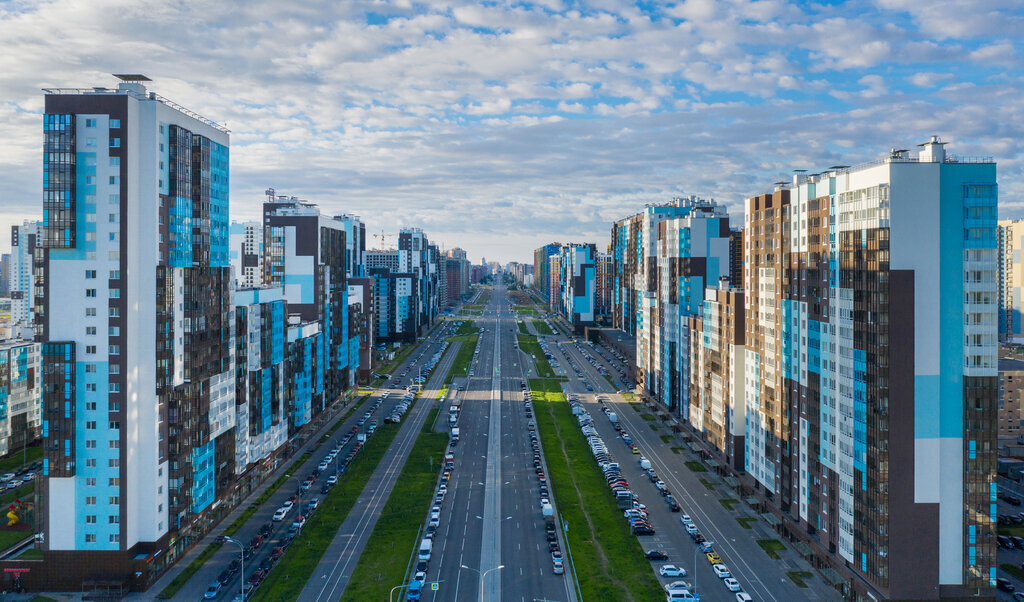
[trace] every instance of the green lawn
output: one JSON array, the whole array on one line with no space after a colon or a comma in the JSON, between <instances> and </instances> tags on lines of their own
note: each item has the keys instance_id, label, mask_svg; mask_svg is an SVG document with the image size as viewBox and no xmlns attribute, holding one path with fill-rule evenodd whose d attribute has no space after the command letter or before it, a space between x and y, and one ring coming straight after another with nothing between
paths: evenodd
<instances>
[{"instance_id":1,"label":"green lawn","mask_svg":"<svg viewBox=\"0 0 1024 602\"><path fill-rule=\"evenodd\" d=\"M728 510L732 511L735 505L739 503L739 500L732 498L720 498L718 501L722 506Z\"/></svg>"},{"instance_id":2,"label":"green lawn","mask_svg":"<svg viewBox=\"0 0 1024 602\"><path fill-rule=\"evenodd\" d=\"M477 346L478 334L465 335L460 340L460 346L444 383L451 383L454 377L466 377L472 362L474 351Z\"/></svg>"},{"instance_id":3,"label":"green lawn","mask_svg":"<svg viewBox=\"0 0 1024 602\"><path fill-rule=\"evenodd\" d=\"M813 574L807 571L788 571L786 574L793 582L797 587L806 588L809 586L804 581L813 577Z\"/></svg>"},{"instance_id":4,"label":"green lawn","mask_svg":"<svg viewBox=\"0 0 1024 602\"><path fill-rule=\"evenodd\" d=\"M674 446L670 448L673 453L677 454L681 454L685 449L685 448L678 446Z\"/></svg>"},{"instance_id":5,"label":"green lawn","mask_svg":"<svg viewBox=\"0 0 1024 602\"><path fill-rule=\"evenodd\" d=\"M431 432L430 427L439 410L434 408L423 427L367 544L352 574L341 600L382 600L395 585L402 583L410 556L418 544L417 535L432 501L441 463L448 440L448 434Z\"/></svg>"},{"instance_id":6,"label":"green lawn","mask_svg":"<svg viewBox=\"0 0 1024 602\"><path fill-rule=\"evenodd\" d=\"M519 320L521 321L517 321L519 331L523 334L529 335L530 333L525 323L526 322Z\"/></svg>"},{"instance_id":7,"label":"green lawn","mask_svg":"<svg viewBox=\"0 0 1024 602\"><path fill-rule=\"evenodd\" d=\"M464 320L460 325L458 329L453 333L453 336L460 336L474 334L478 332L478 327L473 320Z\"/></svg>"},{"instance_id":8,"label":"green lawn","mask_svg":"<svg viewBox=\"0 0 1024 602\"><path fill-rule=\"evenodd\" d=\"M668 443L672 441L674 437L670 434L661 434L660 437L664 443Z\"/></svg>"},{"instance_id":9,"label":"green lawn","mask_svg":"<svg viewBox=\"0 0 1024 602\"><path fill-rule=\"evenodd\" d=\"M712 482L702 477L699 479L702 485L706 488L713 491L715 486Z\"/></svg>"},{"instance_id":10,"label":"green lawn","mask_svg":"<svg viewBox=\"0 0 1024 602\"><path fill-rule=\"evenodd\" d=\"M736 517L736 521L745 529L752 529L752 525L757 522L757 517Z\"/></svg>"},{"instance_id":11,"label":"green lawn","mask_svg":"<svg viewBox=\"0 0 1024 602\"><path fill-rule=\"evenodd\" d=\"M15 500L29 498L34 495L34 483L29 483L13 490L3 493L0 497L0 507L5 508Z\"/></svg>"},{"instance_id":12,"label":"green lawn","mask_svg":"<svg viewBox=\"0 0 1024 602\"><path fill-rule=\"evenodd\" d=\"M319 508L312 516L288 550L257 591L253 599L271 601L297 599L339 528L351 510L366 484L398 432L399 424L386 423L380 426L349 465L344 475L326 497Z\"/></svg>"},{"instance_id":13,"label":"green lawn","mask_svg":"<svg viewBox=\"0 0 1024 602\"><path fill-rule=\"evenodd\" d=\"M531 321L536 332L542 335L553 335L555 334L543 320L535 319Z\"/></svg>"},{"instance_id":14,"label":"green lawn","mask_svg":"<svg viewBox=\"0 0 1024 602\"><path fill-rule=\"evenodd\" d=\"M552 380L530 379L539 432L546 455L549 479L561 517L569 523L568 544L580 583L583 599L610 601L617 600L661 600L664 594L637 538L628 533L627 527L579 429L557 381Z\"/></svg>"},{"instance_id":15,"label":"green lawn","mask_svg":"<svg viewBox=\"0 0 1024 602\"><path fill-rule=\"evenodd\" d=\"M688 461L684 463L692 472L696 472L700 473L703 472L707 472L707 468L699 461Z\"/></svg>"},{"instance_id":16,"label":"green lawn","mask_svg":"<svg viewBox=\"0 0 1024 602\"><path fill-rule=\"evenodd\" d=\"M550 378L555 376L555 375L538 342L535 336L529 335L517 334L518 342L520 347L524 353L533 356L538 376L542 378Z\"/></svg>"},{"instance_id":17,"label":"green lawn","mask_svg":"<svg viewBox=\"0 0 1024 602\"><path fill-rule=\"evenodd\" d=\"M30 464L42 458L42 449L41 445L29 446L24 452L20 450L13 452L6 457L0 459L0 472L12 472L20 468L25 465Z\"/></svg>"},{"instance_id":18,"label":"green lawn","mask_svg":"<svg viewBox=\"0 0 1024 602\"><path fill-rule=\"evenodd\" d=\"M653 414L649 413L642 413L638 415L644 420L649 422L657 420L656 419L656 418Z\"/></svg>"},{"instance_id":19,"label":"green lawn","mask_svg":"<svg viewBox=\"0 0 1024 602\"><path fill-rule=\"evenodd\" d=\"M763 539L757 540L757 544L762 548L769 557L775 560L781 559L779 552L785 551L785 546L778 539Z\"/></svg>"}]
</instances>

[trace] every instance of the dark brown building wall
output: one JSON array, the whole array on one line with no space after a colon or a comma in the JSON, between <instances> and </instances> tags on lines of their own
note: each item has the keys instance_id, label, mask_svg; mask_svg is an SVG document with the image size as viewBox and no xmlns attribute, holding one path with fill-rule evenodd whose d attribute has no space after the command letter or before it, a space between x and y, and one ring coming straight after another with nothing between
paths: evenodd
<instances>
[{"instance_id":1,"label":"dark brown building wall","mask_svg":"<svg viewBox=\"0 0 1024 602\"><path fill-rule=\"evenodd\" d=\"M914 478L894 478L889 481L890 498L889 519L890 597L897 599L920 599L937 597L932 585L938 582L938 504L914 504ZM889 473L895 475L913 475L915 462L914 437L914 275L912 271L894 270L890 272L890 402Z\"/></svg>"}]
</instances>

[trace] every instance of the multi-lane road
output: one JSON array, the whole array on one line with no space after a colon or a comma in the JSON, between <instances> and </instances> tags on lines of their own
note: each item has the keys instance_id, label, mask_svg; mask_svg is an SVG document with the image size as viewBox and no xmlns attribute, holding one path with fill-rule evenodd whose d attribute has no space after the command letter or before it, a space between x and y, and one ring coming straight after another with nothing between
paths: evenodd
<instances>
[{"instance_id":1,"label":"multi-lane road","mask_svg":"<svg viewBox=\"0 0 1024 602\"><path fill-rule=\"evenodd\" d=\"M476 325L482 329L469 377L455 382L466 389L456 393L462 407L459 418L460 442L452 449L456 465L449 484L427 574L427 583L438 582L438 590L427 590L423 598L431 602L483 599L530 602L534 600L573 601L571 575L555 575L545 535L538 484L520 384L523 378L523 357L516 347L516 323L509 312L505 288L495 288Z\"/></svg>"}]
</instances>

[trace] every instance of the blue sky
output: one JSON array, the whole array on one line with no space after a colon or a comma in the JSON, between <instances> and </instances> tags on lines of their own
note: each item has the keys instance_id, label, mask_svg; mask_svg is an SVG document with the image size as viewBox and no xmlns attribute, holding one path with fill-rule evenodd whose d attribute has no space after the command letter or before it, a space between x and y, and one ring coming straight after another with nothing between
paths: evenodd
<instances>
[{"instance_id":1,"label":"blue sky","mask_svg":"<svg viewBox=\"0 0 1024 602\"><path fill-rule=\"evenodd\" d=\"M1022 147L1024 139L1024 71L1021 57L1024 8L1017 0L877 0L873 2L689 1L683 2L512 2L484 3L191 1L61 0L38 2L0 2L0 141L0 227L39 216L41 176L41 87L111 86L114 72L141 72L154 79L150 88L232 129L231 202L233 219L256 218L267 187L319 203L328 212L356 212L373 232L395 232L400 226L420 226L438 243L467 248L472 259L528 260L534 247L550 240L607 243L612 220L673 196L694 194L722 201L739 220L742 201L796 170L867 161L892 148L909 148L936 133L954 154L991 156L998 160L1002 216L1024 217ZM9 246L8 236L0 233L0 249Z\"/></svg>"}]
</instances>

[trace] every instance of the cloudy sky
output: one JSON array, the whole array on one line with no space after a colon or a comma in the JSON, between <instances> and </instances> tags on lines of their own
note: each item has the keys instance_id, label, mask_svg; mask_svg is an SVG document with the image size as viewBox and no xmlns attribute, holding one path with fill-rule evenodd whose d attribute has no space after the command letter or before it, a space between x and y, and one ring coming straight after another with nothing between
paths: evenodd
<instances>
[{"instance_id":1,"label":"cloudy sky","mask_svg":"<svg viewBox=\"0 0 1024 602\"><path fill-rule=\"evenodd\" d=\"M811 3L691 0L679 3L545 0L535 2L243 1L60 0L45 2L6 0L0 8L0 248L9 247L8 224L41 214L41 87L114 86L114 72L142 72L154 80L149 88L232 129L231 200L233 220L257 217L266 187L318 203L329 212L354 211L376 234L419 225L438 243L467 248L472 259L532 260L531 249L550 240L607 243L612 220L673 196L695 194L725 202L739 219L742 201L798 168L817 169L869 160L893 147L908 148L937 133L956 154L993 156L998 162L1002 216L1024 217L1022 149L1024 142L1024 10L1019 0L887 0Z\"/></svg>"}]
</instances>

